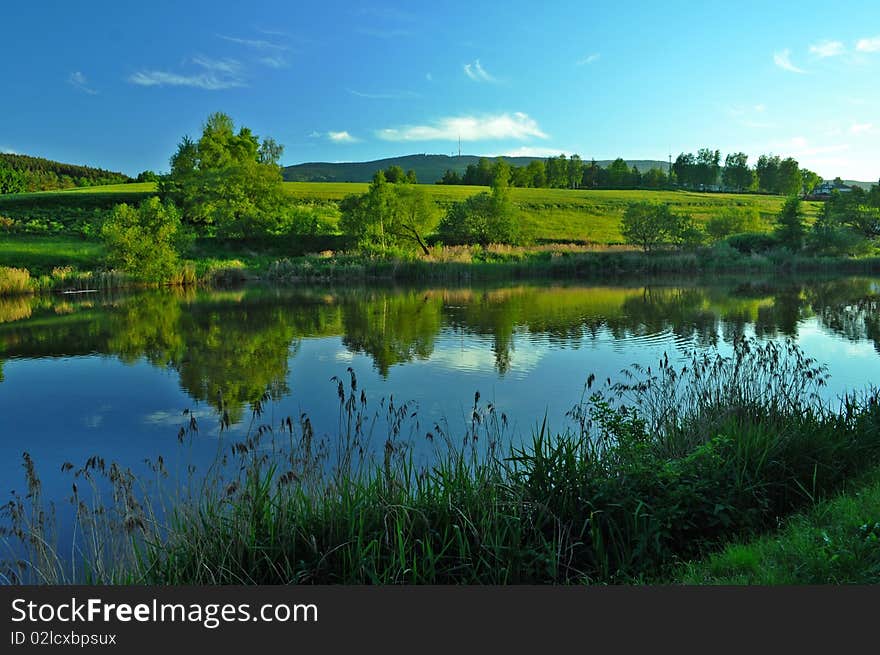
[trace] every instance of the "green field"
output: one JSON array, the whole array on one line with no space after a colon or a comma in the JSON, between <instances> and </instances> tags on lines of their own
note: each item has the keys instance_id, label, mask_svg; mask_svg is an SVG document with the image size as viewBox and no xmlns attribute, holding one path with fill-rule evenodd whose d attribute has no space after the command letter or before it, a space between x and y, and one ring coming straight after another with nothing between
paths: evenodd
<instances>
[{"instance_id":1,"label":"green field","mask_svg":"<svg viewBox=\"0 0 880 655\"><path fill-rule=\"evenodd\" d=\"M578 190L515 188L511 190L511 198L521 211L521 233L528 239L547 241L574 241L601 244L617 244L623 241L619 231L620 219L628 204L639 200L670 204L672 211L691 214L701 224L727 207L757 208L769 231L784 202L783 197L752 194L728 194L679 191L623 190ZM133 202L155 191L155 183L140 183L81 188L66 191L11 195L0 199L0 216L6 215L14 219L36 215L51 220L54 212L63 224L63 212L72 212L81 216L83 211L105 208L117 202ZM365 193L368 187L365 183L284 182L285 191L299 203L335 202L350 194ZM483 191L487 191L487 187L424 185L438 204L444 206ZM806 201L803 205L809 223L817 216L822 204Z\"/></svg>"},{"instance_id":2,"label":"green field","mask_svg":"<svg viewBox=\"0 0 880 655\"><path fill-rule=\"evenodd\" d=\"M83 271L95 269L101 265L104 254L103 245L99 242L64 236L42 236L20 235L10 236L0 235L0 266L28 269L32 275L49 274L53 268L69 266Z\"/></svg>"}]
</instances>

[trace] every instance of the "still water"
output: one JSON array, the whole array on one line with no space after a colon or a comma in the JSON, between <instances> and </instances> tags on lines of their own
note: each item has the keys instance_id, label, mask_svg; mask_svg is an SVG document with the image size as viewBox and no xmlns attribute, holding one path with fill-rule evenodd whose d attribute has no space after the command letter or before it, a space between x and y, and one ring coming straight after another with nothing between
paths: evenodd
<instances>
[{"instance_id":1,"label":"still water","mask_svg":"<svg viewBox=\"0 0 880 655\"><path fill-rule=\"evenodd\" d=\"M746 280L709 286L664 283L622 286L593 286L524 284L488 287L430 288L254 288L232 291L172 291L119 295L87 295L0 299L0 477L3 493L23 487L22 452L32 455L47 498L69 494L71 476L60 473L65 461L78 465L94 454L130 467L161 454L173 459L179 429L193 414L200 424L196 449L212 457L220 440L243 435L250 424L252 403L269 394L262 421L277 423L287 416L309 415L317 435L334 433L340 420L335 375L347 380L350 367L373 403L383 398L412 402L421 435L443 419L453 431L468 422L475 392L507 417L512 433L526 435L546 416L553 430L566 428L565 412L580 399L588 375L616 378L632 363L651 364L663 355L683 359L689 349L727 348L736 335L752 335L762 339L794 338L809 355L828 365L831 376L828 397L880 380L880 279L852 278L827 281ZM230 427L219 433L221 399Z\"/></svg>"}]
</instances>

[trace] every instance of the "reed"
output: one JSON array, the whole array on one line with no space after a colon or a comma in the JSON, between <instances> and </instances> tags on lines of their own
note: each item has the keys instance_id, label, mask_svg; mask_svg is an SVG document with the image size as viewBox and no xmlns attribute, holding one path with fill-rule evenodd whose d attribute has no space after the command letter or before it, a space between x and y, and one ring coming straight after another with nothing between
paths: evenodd
<instances>
[{"instance_id":1,"label":"reed","mask_svg":"<svg viewBox=\"0 0 880 655\"><path fill-rule=\"evenodd\" d=\"M525 439L511 432L506 416L476 394L465 424L453 429L444 421L422 425L416 406L389 398L371 404L353 372L333 380L340 411L334 437L316 435L307 415L266 421L269 395L255 403L246 437L233 439L221 404L221 438L216 460L206 472L187 468L185 479L170 483L163 461L151 462L152 482L97 457L70 472L110 504L86 500L82 490L73 490L80 532L72 559L51 545L51 511L44 508L34 464L25 458L29 492L9 504L7 532L29 555L7 563L4 574L10 581L76 581L175 584L519 584L626 583L664 579L681 560L698 557L730 541L775 529L779 518L810 507L880 461L880 407L876 390L844 397L834 407L817 396L827 377L824 367L804 356L794 344L738 339L731 355L695 354L685 366L675 367L664 357L654 368L630 369L621 381L587 379L582 401L569 412L567 430L553 434L545 420ZM199 435L199 423L189 414L177 435L184 447Z\"/></svg>"}]
</instances>

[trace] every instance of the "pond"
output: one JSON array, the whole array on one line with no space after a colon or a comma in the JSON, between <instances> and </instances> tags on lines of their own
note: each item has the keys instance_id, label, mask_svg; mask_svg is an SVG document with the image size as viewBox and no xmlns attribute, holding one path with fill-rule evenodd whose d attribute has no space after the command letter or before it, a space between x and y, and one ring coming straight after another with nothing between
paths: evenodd
<instances>
[{"instance_id":1,"label":"pond","mask_svg":"<svg viewBox=\"0 0 880 655\"><path fill-rule=\"evenodd\" d=\"M612 285L519 283L497 286L392 288L372 287L251 288L219 291L157 291L129 294L82 294L0 299L0 472L4 493L24 487L22 452L31 454L43 483L44 497L61 499L70 494L71 476L61 470L66 461L78 466L94 454L133 467L160 455L173 460L180 430L193 416L200 426L192 457L209 460L229 438L240 438L251 426L253 404L263 398L261 421L277 424L288 416L297 421L307 414L318 436L337 433L341 414L335 375L349 385L349 367L375 408L382 398L408 404L409 429L416 441L442 424L453 435L469 422L476 394L506 419L511 440L529 435L546 418L552 430L566 429L566 411L581 399L587 377L616 378L632 363L650 365L663 356L683 360L690 349L727 348L738 334L765 339L793 338L807 353L829 366L828 398L880 379L880 279L849 278L829 280L740 280L698 285L676 282Z\"/></svg>"}]
</instances>

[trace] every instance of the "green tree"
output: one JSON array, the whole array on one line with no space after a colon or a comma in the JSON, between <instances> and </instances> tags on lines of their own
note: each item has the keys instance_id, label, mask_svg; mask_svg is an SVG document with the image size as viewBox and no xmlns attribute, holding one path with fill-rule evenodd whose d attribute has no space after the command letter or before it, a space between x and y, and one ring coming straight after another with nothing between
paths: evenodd
<instances>
[{"instance_id":1,"label":"green tree","mask_svg":"<svg viewBox=\"0 0 880 655\"><path fill-rule=\"evenodd\" d=\"M182 209L184 220L194 224L215 226L220 235L235 238L248 236L282 233L285 222L285 215L290 203L283 191L281 171L278 161L282 152L281 146L271 139L260 140L245 126L236 131L232 119L225 114L215 113L208 117L198 142L184 136L171 160L171 174L160 186L160 194L171 199Z\"/></svg>"},{"instance_id":2,"label":"green tree","mask_svg":"<svg viewBox=\"0 0 880 655\"><path fill-rule=\"evenodd\" d=\"M777 192L783 195L790 196L798 195L802 193L803 185L803 178L797 161L790 157L781 161L778 169L777 188Z\"/></svg>"},{"instance_id":3,"label":"green tree","mask_svg":"<svg viewBox=\"0 0 880 655\"><path fill-rule=\"evenodd\" d=\"M455 203L448 209L438 226L438 234L446 244L479 244L485 246L491 243L515 243L518 236L516 213L509 196L509 167L503 159L499 159L496 164L492 182L492 193L480 193L470 197L464 201Z\"/></svg>"},{"instance_id":4,"label":"green tree","mask_svg":"<svg viewBox=\"0 0 880 655\"><path fill-rule=\"evenodd\" d=\"M438 212L437 205L423 187L408 185L395 190L397 197L390 230L398 243L403 244L413 243L419 247L425 255L431 254L425 242L425 236L436 227L438 219Z\"/></svg>"},{"instance_id":5,"label":"green tree","mask_svg":"<svg viewBox=\"0 0 880 655\"><path fill-rule=\"evenodd\" d=\"M761 155L758 160L755 171L757 178L758 188L762 191L769 193L779 193L779 169L781 162L780 157L772 155Z\"/></svg>"},{"instance_id":6,"label":"green tree","mask_svg":"<svg viewBox=\"0 0 880 655\"><path fill-rule=\"evenodd\" d=\"M801 250L803 246L806 230L803 215L800 210L800 199L796 196L791 196L785 202L783 208L777 219L777 225L775 231L775 236L781 245L795 252Z\"/></svg>"},{"instance_id":7,"label":"green tree","mask_svg":"<svg viewBox=\"0 0 880 655\"><path fill-rule=\"evenodd\" d=\"M644 251L648 252L669 241L674 222L672 213L667 205L644 201L629 204L624 213L621 223L621 232L628 243L640 246Z\"/></svg>"},{"instance_id":8,"label":"green tree","mask_svg":"<svg viewBox=\"0 0 880 655\"><path fill-rule=\"evenodd\" d=\"M822 178L816 173L807 169L803 168L801 170L802 186L802 194L810 194L815 187L822 183Z\"/></svg>"},{"instance_id":9,"label":"green tree","mask_svg":"<svg viewBox=\"0 0 880 655\"><path fill-rule=\"evenodd\" d=\"M145 200L137 207L122 204L115 206L102 226L101 234L108 250L107 259L109 264L137 278L148 281L166 281L180 270L179 251L185 247L187 241L181 224L180 213L173 204L161 202L156 196Z\"/></svg>"},{"instance_id":10,"label":"green tree","mask_svg":"<svg viewBox=\"0 0 880 655\"><path fill-rule=\"evenodd\" d=\"M689 153L680 153L673 164L673 168L678 184L683 187L690 188L694 186L697 180L696 175L696 160L693 154Z\"/></svg>"},{"instance_id":11,"label":"green tree","mask_svg":"<svg viewBox=\"0 0 880 655\"><path fill-rule=\"evenodd\" d=\"M621 158L617 158L608 166L608 185L613 188L626 188L631 187L632 173L625 161Z\"/></svg>"},{"instance_id":12,"label":"green tree","mask_svg":"<svg viewBox=\"0 0 880 655\"><path fill-rule=\"evenodd\" d=\"M720 151L707 148L703 148L698 151L695 167L696 183L704 187L713 186L717 184L720 167Z\"/></svg>"},{"instance_id":13,"label":"green tree","mask_svg":"<svg viewBox=\"0 0 880 655\"><path fill-rule=\"evenodd\" d=\"M726 155L722 176L722 182L727 187L738 191L742 191L750 189L754 182L754 172L748 167L748 157L745 153L739 152Z\"/></svg>"}]
</instances>

